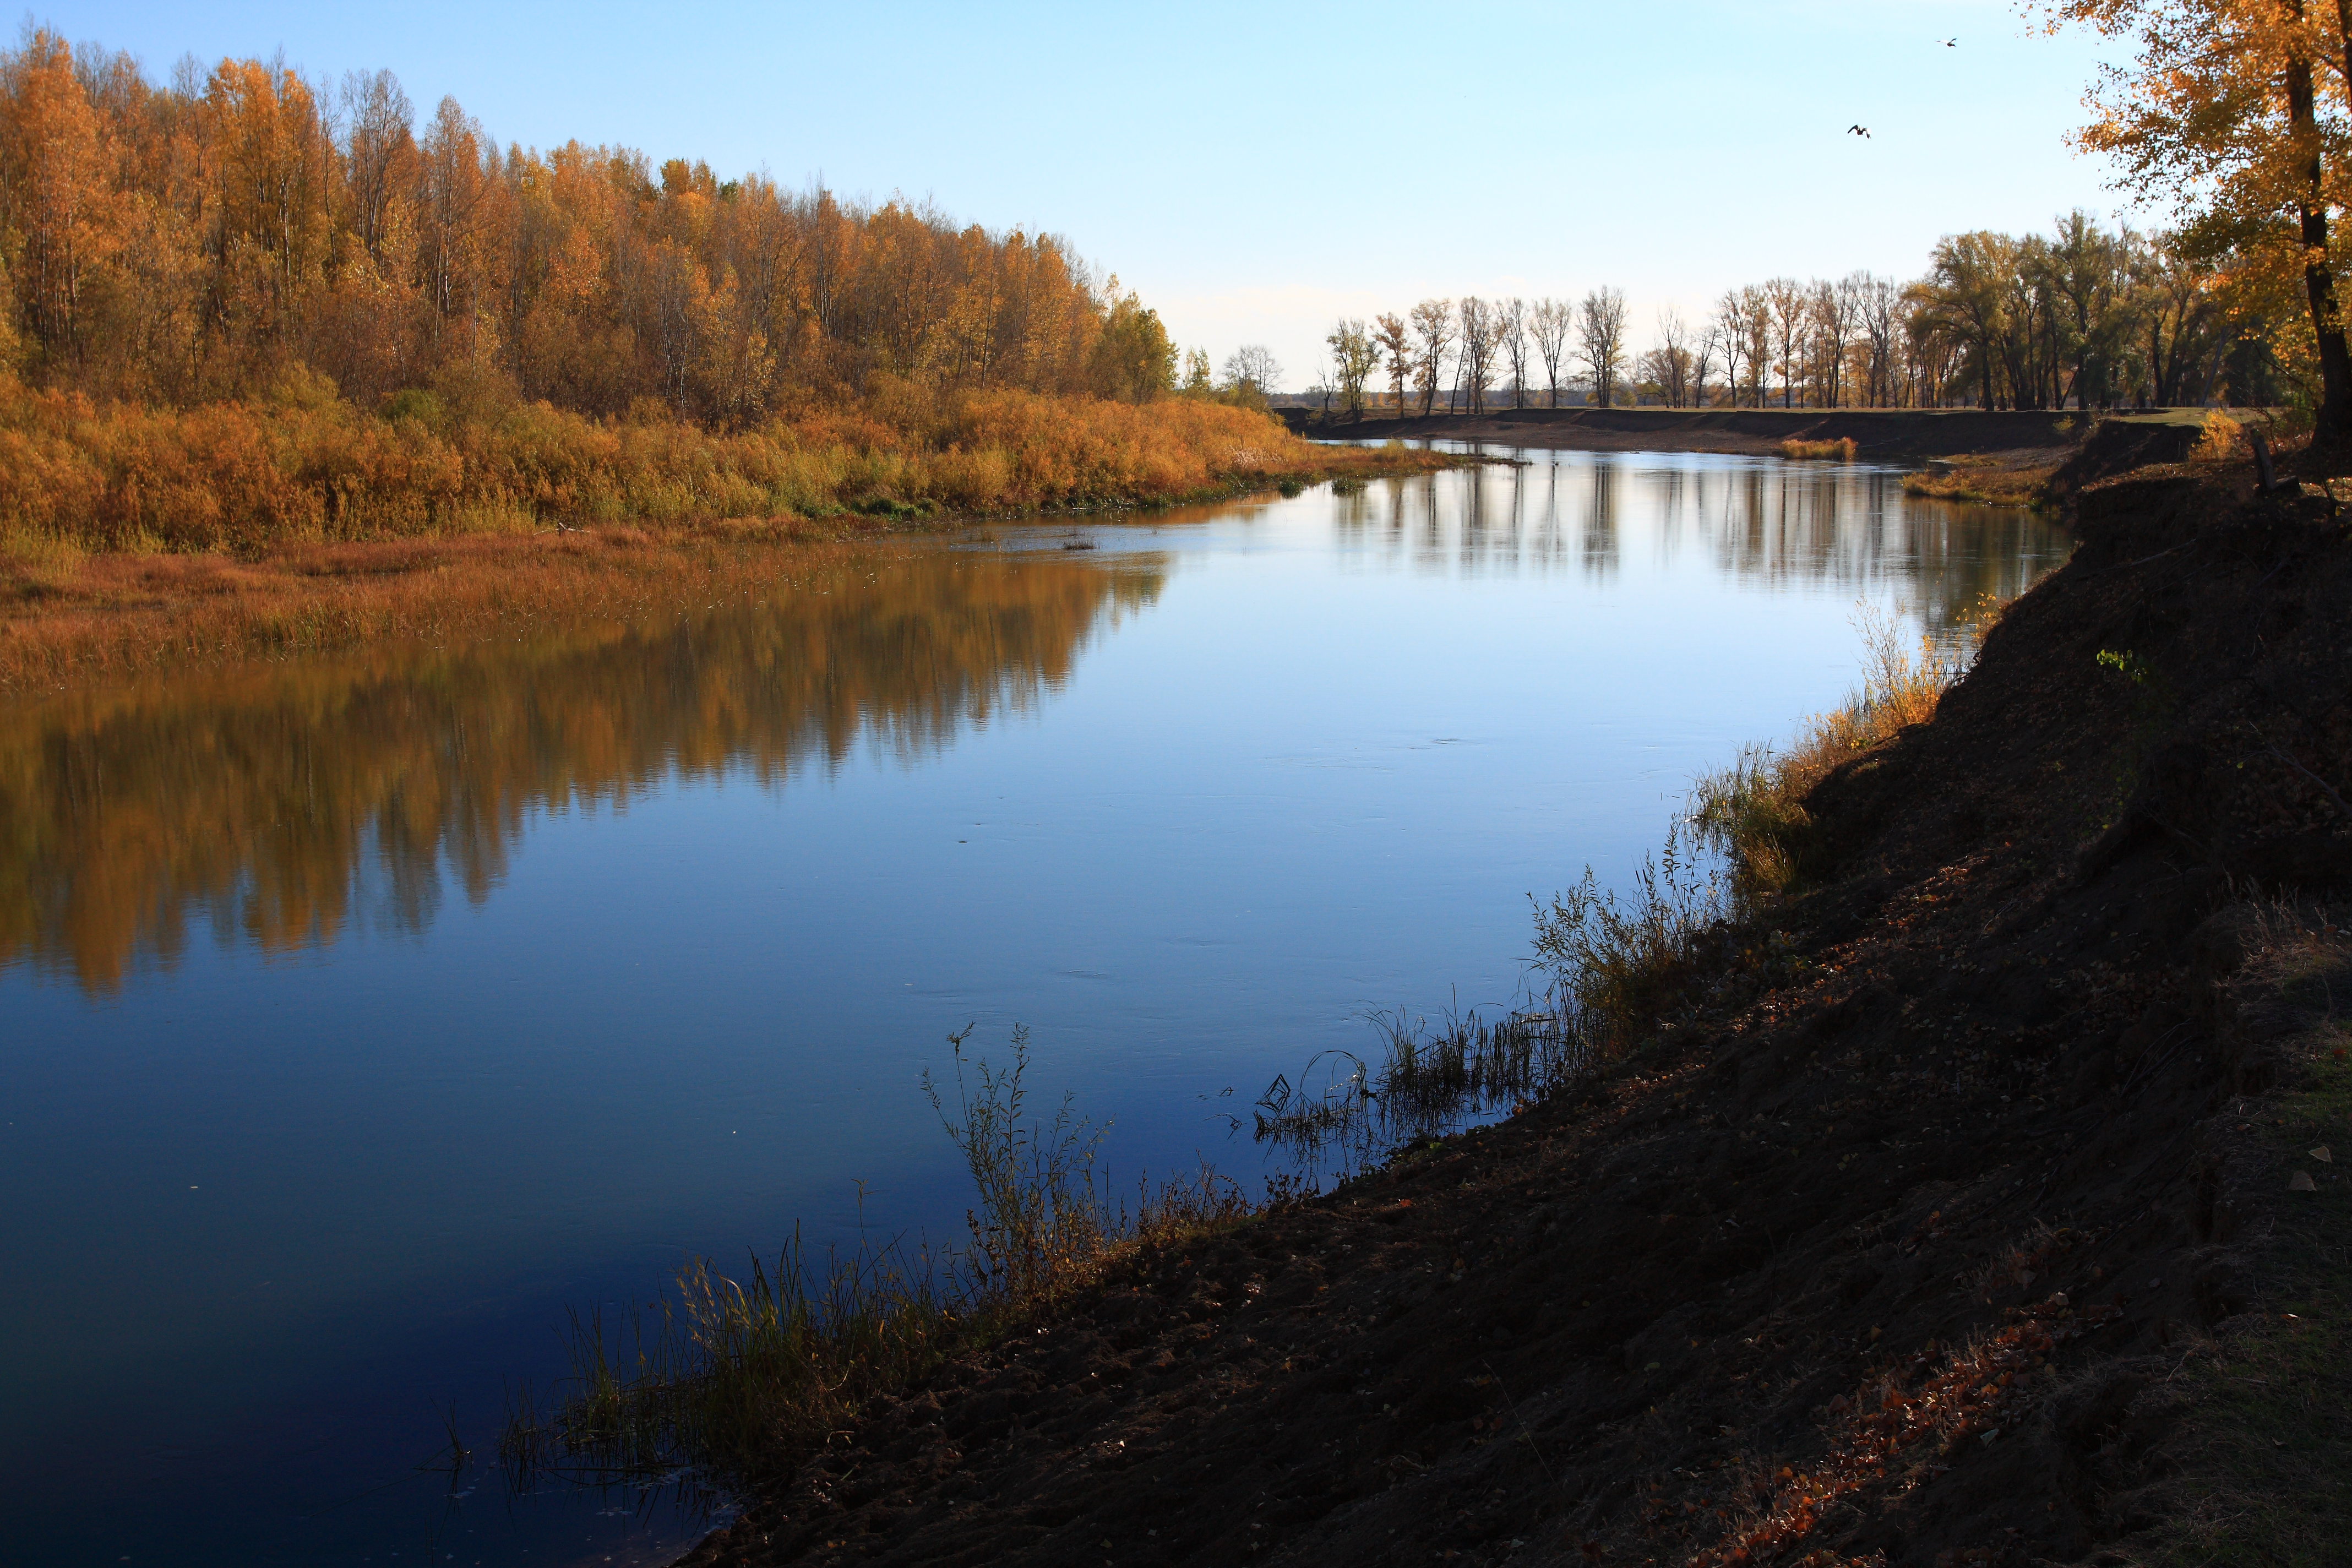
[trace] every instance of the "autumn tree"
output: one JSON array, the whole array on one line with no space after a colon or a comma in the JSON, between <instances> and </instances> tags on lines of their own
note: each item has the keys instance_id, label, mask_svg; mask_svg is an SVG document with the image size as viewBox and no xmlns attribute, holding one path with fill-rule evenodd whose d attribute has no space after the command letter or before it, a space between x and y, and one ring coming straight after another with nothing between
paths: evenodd
<instances>
[{"instance_id":1,"label":"autumn tree","mask_svg":"<svg viewBox=\"0 0 2352 1568\"><path fill-rule=\"evenodd\" d=\"M1405 412L1405 386L1415 364L1412 332L1405 320L1392 312L1381 314L1374 322L1373 345L1383 357L1389 374L1397 418L1402 419Z\"/></svg>"},{"instance_id":2,"label":"autumn tree","mask_svg":"<svg viewBox=\"0 0 2352 1568\"><path fill-rule=\"evenodd\" d=\"M319 373L369 407L412 390L485 415L525 396L615 417L650 397L698 420L748 424L787 405L856 395L877 375L930 388L988 388L1135 398L1166 388L1174 361L1156 316L1096 274L1056 237L953 225L928 205L846 204L821 185L792 193L758 175L722 180L704 163L573 142L547 150L497 147L455 100L443 100L421 127L400 83L385 71L348 76L329 106L298 73L257 60L186 63L153 84L129 59L34 32L0 56L0 268L17 368L38 384L104 395L193 400L289 388L320 396Z\"/></svg>"},{"instance_id":3,"label":"autumn tree","mask_svg":"<svg viewBox=\"0 0 2352 1568\"><path fill-rule=\"evenodd\" d=\"M0 218L16 244L11 268L21 330L44 354L72 359L83 348L89 293L100 272L121 244L121 202L112 182L112 160L102 122L76 75L71 50L56 36L38 29L0 71Z\"/></svg>"},{"instance_id":4,"label":"autumn tree","mask_svg":"<svg viewBox=\"0 0 2352 1568\"><path fill-rule=\"evenodd\" d=\"M2331 253L2331 215L2348 195L2345 116L2352 83L2352 6L2308 6L2304 0L2053 0L2043 9L2053 26L2074 23L2136 45L2137 58L2108 72L2094 93L2095 119L2080 134L2081 144L2116 161L2119 185L2146 200L2168 202L2187 229L2230 255L2228 275L2241 289L2277 296L2297 284L2320 384L2314 437L2330 447L2352 444L2352 363Z\"/></svg>"},{"instance_id":5,"label":"autumn tree","mask_svg":"<svg viewBox=\"0 0 2352 1568\"><path fill-rule=\"evenodd\" d=\"M1365 386L1379 365L1379 351L1362 319L1341 319L1325 340L1330 350L1332 381L1340 400L1341 408L1350 420L1361 419Z\"/></svg>"}]
</instances>

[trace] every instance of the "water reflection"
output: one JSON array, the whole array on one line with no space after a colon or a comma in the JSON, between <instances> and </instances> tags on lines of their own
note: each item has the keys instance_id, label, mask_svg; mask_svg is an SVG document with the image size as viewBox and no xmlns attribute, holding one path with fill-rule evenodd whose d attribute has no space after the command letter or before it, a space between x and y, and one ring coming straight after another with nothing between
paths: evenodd
<instances>
[{"instance_id":1,"label":"water reflection","mask_svg":"<svg viewBox=\"0 0 2352 1568\"><path fill-rule=\"evenodd\" d=\"M1894 469L1727 457L1586 453L1484 448L1512 462L1460 474L1382 481L1338 499L1334 511L1341 531L1360 548L1420 571L1465 574L1578 571L1602 583L1621 573L1629 546L1652 551L1662 564L1689 548L1704 551L1724 574L1746 584L1771 587L1837 585L1860 595L1899 583L1931 633L1949 633L1986 597L2013 597L2064 555L2065 537L2051 520L2023 509L1982 507L1906 497Z\"/></svg>"},{"instance_id":2,"label":"water reflection","mask_svg":"<svg viewBox=\"0 0 2352 1568\"><path fill-rule=\"evenodd\" d=\"M446 653L389 648L351 659L247 668L5 709L0 728L0 967L25 963L100 993L117 989L141 962L172 963L198 925L272 953L333 941L356 925L413 933L430 924L450 881L478 903L497 885L531 813L625 807L637 794L740 765L771 786L810 766L835 766L863 742L915 761L1062 682L1090 634L1160 594L1165 574L1150 557L1106 563L928 551L875 560L806 583L768 603L715 606L660 628L617 626Z\"/></svg>"}]
</instances>

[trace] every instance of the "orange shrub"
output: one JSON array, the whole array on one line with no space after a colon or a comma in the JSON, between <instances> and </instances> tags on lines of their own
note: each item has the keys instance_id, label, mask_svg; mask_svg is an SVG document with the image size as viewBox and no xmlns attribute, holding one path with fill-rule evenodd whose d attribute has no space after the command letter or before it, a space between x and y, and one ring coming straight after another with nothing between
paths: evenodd
<instances>
[{"instance_id":1,"label":"orange shrub","mask_svg":"<svg viewBox=\"0 0 2352 1568\"><path fill-rule=\"evenodd\" d=\"M862 508L976 512L1111 500L1165 501L1284 477L1337 470L1405 471L1438 462L1421 454L1360 452L1311 446L1260 413L1171 396L1142 404L1008 390L940 394L879 375L875 395L730 432L640 408L626 419L600 419L535 402L454 420L430 398L380 417L331 396L161 408L0 383L0 534L44 536L97 549L251 550L274 542L387 538L562 520L667 524L724 517L814 518Z\"/></svg>"}]
</instances>

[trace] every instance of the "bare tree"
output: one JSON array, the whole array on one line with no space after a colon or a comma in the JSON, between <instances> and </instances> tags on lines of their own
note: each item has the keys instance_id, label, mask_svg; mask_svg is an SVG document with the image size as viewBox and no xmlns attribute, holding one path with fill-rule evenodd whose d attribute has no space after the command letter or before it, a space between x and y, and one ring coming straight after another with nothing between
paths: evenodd
<instances>
[{"instance_id":1,"label":"bare tree","mask_svg":"<svg viewBox=\"0 0 2352 1568\"><path fill-rule=\"evenodd\" d=\"M1414 363L1411 332L1406 321L1392 313L1383 313L1376 319L1373 346L1385 356L1395 403L1396 417L1402 420L1405 415L1404 389Z\"/></svg>"},{"instance_id":2,"label":"bare tree","mask_svg":"<svg viewBox=\"0 0 2352 1568\"><path fill-rule=\"evenodd\" d=\"M1250 390L1262 395L1273 393L1284 372L1266 346L1262 344L1244 344L1227 357L1223 368L1224 388L1229 391Z\"/></svg>"},{"instance_id":3,"label":"bare tree","mask_svg":"<svg viewBox=\"0 0 2352 1568\"><path fill-rule=\"evenodd\" d=\"M1744 300L1739 290L1728 288L1717 301L1710 329L1717 343L1723 361L1725 380L1733 407L1739 404L1739 368L1747 338Z\"/></svg>"},{"instance_id":4,"label":"bare tree","mask_svg":"<svg viewBox=\"0 0 2352 1568\"><path fill-rule=\"evenodd\" d=\"M1858 271L1852 279L1856 285L1860 332L1868 345L1865 398L1871 406L1887 406L1895 401L1895 382L1897 372L1899 291L1892 279Z\"/></svg>"},{"instance_id":5,"label":"bare tree","mask_svg":"<svg viewBox=\"0 0 2352 1568\"><path fill-rule=\"evenodd\" d=\"M1748 362L1752 406L1764 406L1766 379L1770 367L1773 319L1770 302L1762 286L1749 285L1738 290L1742 310L1741 323L1746 335L1744 353Z\"/></svg>"},{"instance_id":6,"label":"bare tree","mask_svg":"<svg viewBox=\"0 0 2352 1568\"><path fill-rule=\"evenodd\" d=\"M1501 349L1510 370L1512 380L1512 407L1518 408L1526 406L1524 393L1530 353L1527 302L1523 299L1513 297L1499 302L1495 312Z\"/></svg>"},{"instance_id":7,"label":"bare tree","mask_svg":"<svg viewBox=\"0 0 2352 1568\"><path fill-rule=\"evenodd\" d=\"M1793 406L1796 353L1811 313L1811 292L1795 280L1785 277L1769 279L1761 288L1769 313L1769 328L1778 346L1777 367L1780 375L1784 407Z\"/></svg>"},{"instance_id":8,"label":"bare tree","mask_svg":"<svg viewBox=\"0 0 2352 1568\"><path fill-rule=\"evenodd\" d=\"M1588 292L1581 305L1578 330L1579 348L1594 389L1594 402L1601 407L1612 405L1617 381L1624 363L1624 304L1622 292L1611 287Z\"/></svg>"},{"instance_id":9,"label":"bare tree","mask_svg":"<svg viewBox=\"0 0 2352 1568\"><path fill-rule=\"evenodd\" d=\"M1566 358L1575 318L1574 306L1569 302L1547 297L1538 301L1530 316L1531 331L1546 371L1550 407L1558 408L1561 365Z\"/></svg>"},{"instance_id":10,"label":"bare tree","mask_svg":"<svg viewBox=\"0 0 2352 1568\"><path fill-rule=\"evenodd\" d=\"M1494 309L1477 296L1464 297L1457 307L1461 346L1458 368L1458 384L1468 390L1468 411L1474 415L1484 412L1486 393L1493 375L1493 355L1500 336Z\"/></svg>"},{"instance_id":11,"label":"bare tree","mask_svg":"<svg viewBox=\"0 0 2352 1568\"><path fill-rule=\"evenodd\" d=\"M1834 283L1821 279L1812 286L1812 338L1815 386L1823 406L1838 406L1843 402L1847 355L1857 333L1860 315L1859 289L1853 276Z\"/></svg>"},{"instance_id":12,"label":"bare tree","mask_svg":"<svg viewBox=\"0 0 2352 1568\"><path fill-rule=\"evenodd\" d=\"M1420 345L1415 363L1415 377L1422 395L1422 413L1425 417L1432 412L1435 391L1444 379L1444 369L1455 341L1454 316L1451 300L1421 300L1411 311L1411 324Z\"/></svg>"},{"instance_id":13,"label":"bare tree","mask_svg":"<svg viewBox=\"0 0 2352 1568\"><path fill-rule=\"evenodd\" d=\"M1670 406L1683 407L1687 396L1693 355L1691 329L1670 306L1659 310L1657 359L1652 379L1657 381Z\"/></svg>"}]
</instances>

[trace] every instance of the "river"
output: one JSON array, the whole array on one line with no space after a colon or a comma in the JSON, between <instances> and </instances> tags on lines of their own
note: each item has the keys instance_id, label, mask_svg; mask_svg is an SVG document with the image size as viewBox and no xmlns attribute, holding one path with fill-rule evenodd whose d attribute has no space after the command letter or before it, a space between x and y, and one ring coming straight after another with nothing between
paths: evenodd
<instances>
[{"instance_id":1,"label":"river","mask_svg":"<svg viewBox=\"0 0 2352 1568\"><path fill-rule=\"evenodd\" d=\"M11 1496L0 1557L40 1564L664 1562L707 1522L672 1493L508 1492L492 1467L446 1463L451 1428L477 1454L496 1437L509 1381L557 1375L567 1311L644 1299L690 1253L735 1261L788 1237L956 1228L965 1205L954 1155L918 1084L967 1023L983 1052L1029 1026L1034 1084L1112 1123L1105 1156L1122 1173L1214 1163L1255 1188L1265 1161L1235 1123L1265 1084L1326 1047L1370 1045L1369 1011L1507 1005L1525 979L1529 902L1593 868L1616 879L1662 838L1694 774L1836 700L1857 675L1856 604L1895 605L1942 639L1983 597L2021 592L2070 548L2058 526L2032 513L1906 499L1893 470L1708 456L1524 451L1521 463L1137 520L1037 522L899 542L740 602L681 607L658 624L530 634L464 648L388 647L15 700L0 712L0 1447Z\"/></svg>"}]
</instances>

